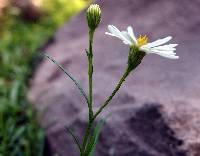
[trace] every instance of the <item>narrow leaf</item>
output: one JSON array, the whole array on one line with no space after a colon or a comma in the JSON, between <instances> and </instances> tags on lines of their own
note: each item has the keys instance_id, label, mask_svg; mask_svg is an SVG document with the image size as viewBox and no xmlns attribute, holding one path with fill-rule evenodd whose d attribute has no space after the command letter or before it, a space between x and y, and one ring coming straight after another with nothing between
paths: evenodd
<instances>
[{"instance_id":1,"label":"narrow leaf","mask_svg":"<svg viewBox=\"0 0 200 156\"><path fill-rule=\"evenodd\" d=\"M99 121L96 126L94 130L92 135L91 136L86 148L85 153L86 155L90 156L94 156L94 151L98 141L101 130L103 126L104 125L107 118L106 116L106 118Z\"/></svg>"},{"instance_id":2,"label":"narrow leaf","mask_svg":"<svg viewBox=\"0 0 200 156\"><path fill-rule=\"evenodd\" d=\"M79 149L79 150L81 154L81 146L78 139L75 135L71 130L70 128L66 127L67 131L70 133L74 140Z\"/></svg>"},{"instance_id":3,"label":"narrow leaf","mask_svg":"<svg viewBox=\"0 0 200 156\"><path fill-rule=\"evenodd\" d=\"M68 77L72 80L79 90L81 94L81 96L82 94L85 99L88 104L89 102L89 101L85 92L81 86L77 81L78 80L76 80L72 77L73 76L69 74L63 66L56 61L50 56L46 54L41 54L43 55L48 59L51 61L61 69Z\"/></svg>"},{"instance_id":4,"label":"narrow leaf","mask_svg":"<svg viewBox=\"0 0 200 156\"><path fill-rule=\"evenodd\" d=\"M13 143L21 137L25 131L25 127L23 127L25 126L21 127L18 129L16 131L13 135L11 141Z\"/></svg>"}]
</instances>

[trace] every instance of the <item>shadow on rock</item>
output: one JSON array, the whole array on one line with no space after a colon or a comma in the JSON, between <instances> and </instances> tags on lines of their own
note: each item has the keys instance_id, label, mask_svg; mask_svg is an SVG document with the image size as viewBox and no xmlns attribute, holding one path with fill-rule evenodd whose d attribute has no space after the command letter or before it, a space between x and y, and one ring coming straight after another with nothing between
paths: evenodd
<instances>
[{"instance_id":1,"label":"shadow on rock","mask_svg":"<svg viewBox=\"0 0 200 156\"><path fill-rule=\"evenodd\" d=\"M101 147L98 147L97 153L103 153L99 155L112 156L169 156L186 156L186 151L181 149L181 145L183 145L183 141L177 138L174 132L165 121L161 106L153 104L148 104L150 105L145 105L140 108L130 117L125 120L124 123L126 126L113 130L113 128L110 124L105 126L102 133L100 137ZM134 110L129 110L132 111Z\"/></svg>"}]
</instances>

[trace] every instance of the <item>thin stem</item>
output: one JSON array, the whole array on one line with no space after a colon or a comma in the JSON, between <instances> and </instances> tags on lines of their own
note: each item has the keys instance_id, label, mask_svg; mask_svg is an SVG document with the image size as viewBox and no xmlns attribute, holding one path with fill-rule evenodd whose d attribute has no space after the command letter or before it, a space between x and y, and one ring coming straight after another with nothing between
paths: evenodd
<instances>
[{"instance_id":1,"label":"thin stem","mask_svg":"<svg viewBox=\"0 0 200 156\"><path fill-rule=\"evenodd\" d=\"M93 42L94 31L90 30L89 33L89 50L87 54L88 56L88 69L89 85L89 120L92 120L93 116L93 108L92 110L93 105L92 107L93 101L93 80L92 82L93 76L93 50L92 46Z\"/></svg>"},{"instance_id":2,"label":"thin stem","mask_svg":"<svg viewBox=\"0 0 200 156\"><path fill-rule=\"evenodd\" d=\"M92 127L93 121L94 120L91 120L88 125L85 133L82 147L82 155L80 156L84 156L85 152L84 154L85 150L87 143L90 133Z\"/></svg>"},{"instance_id":3,"label":"thin stem","mask_svg":"<svg viewBox=\"0 0 200 156\"><path fill-rule=\"evenodd\" d=\"M111 94L108 98L104 103L94 115L93 118L94 121L95 119L103 110L109 103L118 91L120 88L122 84L125 80L128 75L129 75L130 71L128 68L128 66L125 71L117 85Z\"/></svg>"},{"instance_id":4,"label":"thin stem","mask_svg":"<svg viewBox=\"0 0 200 156\"><path fill-rule=\"evenodd\" d=\"M87 52L88 62L88 75L89 91L89 99L88 97L89 101L88 105L89 113L89 122L87 127L85 133L82 146L81 152L81 156L84 156L84 154L87 143L89 137L93 122L93 48L92 46L93 44L94 30L89 30L89 48Z\"/></svg>"},{"instance_id":5,"label":"thin stem","mask_svg":"<svg viewBox=\"0 0 200 156\"><path fill-rule=\"evenodd\" d=\"M94 115L93 118L94 121L95 119L103 110L109 103L118 91L120 88L122 84L125 80L127 76L128 76L130 72L134 70L141 62L141 61L145 55L145 53L140 51L136 48L134 47L130 47L130 49L128 59L128 64L126 69L125 70L125 71L120 80L115 88L112 93L104 103L98 110Z\"/></svg>"}]
</instances>

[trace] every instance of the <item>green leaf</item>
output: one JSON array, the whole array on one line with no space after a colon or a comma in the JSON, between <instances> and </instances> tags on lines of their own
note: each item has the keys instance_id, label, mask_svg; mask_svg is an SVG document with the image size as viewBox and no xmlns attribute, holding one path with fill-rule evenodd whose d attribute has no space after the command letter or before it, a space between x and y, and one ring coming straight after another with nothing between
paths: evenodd
<instances>
[{"instance_id":1,"label":"green leaf","mask_svg":"<svg viewBox=\"0 0 200 156\"><path fill-rule=\"evenodd\" d=\"M72 80L79 90L81 94L82 96L83 94L83 96L88 104L89 104L89 101L85 92L81 86L77 81L78 80L76 80L72 77L73 76L69 74L63 66L56 61L50 56L46 54L41 54L43 55L48 59L51 61L61 69L68 77Z\"/></svg>"},{"instance_id":2,"label":"green leaf","mask_svg":"<svg viewBox=\"0 0 200 156\"><path fill-rule=\"evenodd\" d=\"M25 131L25 127L21 127L19 128L18 128L12 138L11 142L13 142L13 143L21 137Z\"/></svg>"},{"instance_id":3,"label":"green leaf","mask_svg":"<svg viewBox=\"0 0 200 156\"><path fill-rule=\"evenodd\" d=\"M74 140L79 149L80 153L82 152L81 149L81 145L80 145L78 137L76 137L76 135L72 132L70 128L66 127L67 131L70 133Z\"/></svg>"},{"instance_id":4,"label":"green leaf","mask_svg":"<svg viewBox=\"0 0 200 156\"><path fill-rule=\"evenodd\" d=\"M94 156L94 152L99 138L99 136L103 126L104 125L106 120L109 116L107 117L106 118L99 121L94 129L93 133L90 137L90 139L86 147L85 154L89 156Z\"/></svg>"},{"instance_id":5,"label":"green leaf","mask_svg":"<svg viewBox=\"0 0 200 156\"><path fill-rule=\"evenodd\" d=\"M13 82L13 87L12 85L11 91L10 98L13 103L18 100L18 95L19 97L18 93L19 95L20 84L21 86L20 81L17 81L17 80Z\"/></svg>"}]
</instances>

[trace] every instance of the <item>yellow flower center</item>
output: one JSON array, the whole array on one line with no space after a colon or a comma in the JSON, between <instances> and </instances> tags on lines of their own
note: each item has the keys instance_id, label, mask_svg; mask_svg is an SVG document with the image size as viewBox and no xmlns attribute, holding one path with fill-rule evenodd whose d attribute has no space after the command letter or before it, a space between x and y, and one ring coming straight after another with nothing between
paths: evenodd
<instances>
[{"instance_id":1,"label":"yellow flower center","mask_svg":"<svg viewBox=\"0 0 200 156\"><path fill-rule=\"evenodd\" d=\"M140 47L148 43L148 38L145 34L144 36L140 35L139 34L139 38L137 38L138 46Z\"/></svg>"}]
</instances>

